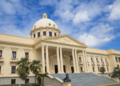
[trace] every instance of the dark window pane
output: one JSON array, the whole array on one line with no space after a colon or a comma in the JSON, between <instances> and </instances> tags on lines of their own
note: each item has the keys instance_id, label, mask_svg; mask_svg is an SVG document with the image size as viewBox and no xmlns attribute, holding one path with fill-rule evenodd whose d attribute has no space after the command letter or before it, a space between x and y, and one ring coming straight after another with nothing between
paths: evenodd
<instances>
[{"instance_id":1,"label":"dark window pane","mask_svg":"<svg viewBox=\"0 0 120 86\"><path fill-rule=\"evenodd\" d=\"M16 58L16 52L12 52L12 58Z\"/></svg>"},{"instance_id":2,"label":"dark window pane","mask_svg":"<svg viewBox=\"0 0 120 86\"><path fill-rule=\"evenodd\" d=\"M54 36L56 36L56 33L54 33Z\"/></svg>"},{"instance_id":3,"label":"dark window pane","mask_svg":"<svg viewBox=\"0 0 120 86\"><path fill-rule=\"evenodd\" d=\"M11 84L15 84L16 80L15 79L11 79Z\"/></svg>"},{"instance_id":4,"label":"dark window pane","mask_svg":"<svg viewBox=\"0 0 120 86\"><path fill-rule=\"evenodd\" d=\"M1 73L1 65L0 67L0 75Z\"/></svg>"},{"instance_id":5,"label":"dark window pane","mask_svg":"<svg viewBox=\"0 0 120 86\"><path fill-rule=\"evenodd\" d=\"M0 57L2 57L2 51L0 51Z\"/></svg>"},{"instance_id":6,"label":"dark window pane","mask_svg":"<svg viewBox=\"0 0 120 86\"><path fill-rule=\"evenodd\" d=\"M34 35L34 39L36 37L35 33Z\"/></svg>"},{"instance_id":7,"label":"dark window pane","mask_svg":"<svg viewBox=\"0 0 120 86\"><path fill-rule=\"evenodd\" d=\"M25 53L25 57L28 58L29 58L29 53Z\"/></svg>"},{"instance_id":8,"label":"dark window pane","mask_svg":"<svg viewBox=\"0 0 120 86\"><path fill-rule=\"evenodd\" d=\"M52 36L52 32L49 32L49 36L53 37Z\"/></svg>"},{"instance_id":9,"label":"dark window pane","mask_svg":"<svg viewBox=\"0 0 120 86\"><path fill-rule=\"evenodd\" d=\"M40 37L40 32L38 32L38 37Z\"/></svg>"},{"instance_id":10,"label":"dark window pane","mask_svg":"<svg viewBox=\"0 0 120 86\"><path fill-rule=\"evenodd\" d=\"M70 60L73 60L72 55L70 55Z\"/></svg>"},{"instance_id":11,"label":"dark window pane","mask_svg":"<svg viewBox=\"0 0 120 86\"><path fill-rule=\"evenodd\" d=\"M46 32L44 30L43 35L46 35Z\"/></svg>"},{"instance_id":12,"label":"dark window pane","mask_svg":"<svg viewBox=\"0 0 120 86\"><path fill-rule=\"evenodd\" d=\"M29 83L29 79L26 79L25 82L25 84L28 84Z\"/></svg>"},{"instance_id":13,"label":"dark window pane","mask_svg":"<svg viewBox=\"0 0 120 86\"><path fill-rule=\"evenodd\" d=\"M15 73L16 67L17 66L12 66L11 71L11 73Z\"/></svg>"}]
</instances>

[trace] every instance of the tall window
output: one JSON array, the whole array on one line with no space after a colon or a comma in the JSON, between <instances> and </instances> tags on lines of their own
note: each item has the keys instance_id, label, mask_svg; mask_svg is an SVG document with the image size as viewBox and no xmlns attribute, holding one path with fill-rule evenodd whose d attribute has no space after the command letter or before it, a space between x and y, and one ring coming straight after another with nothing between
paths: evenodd
<instances>
[{"instance_id":1,"label":"tall window","mask_svg":"<svg viewBox=\"0 0 120 86\"><path fill-rule=\"evenodd\" d=\"M15 73L16 67L17 66L12 66L11 69L11 73Z\"/></svg>"},{"instance_id":2,"label":"tall window","mask_svg":"<svg viewBox=\"0 0 120 86\"><path fill-rule=\"evenodd\" d=\"M99 63L98 58L96 58L97 63Z\"/></svg>"},{"instance_id":3,"label":"tall window","mask_svg":"<svg viewBox=\"0 0 120 86\"><path fill-rule=\"evenodd\" d=\"M16 58L16 52L12 52L12 58Z\"/></svg>"},{"instance_id":4,"label":"tall window","mask_svg":"<svg viewBox=\"0 0 120 86\"><path fill-rule=\"evenodd\" d=\"M95 72L94 67L93 68L93 72Z\"/></svg>"},{"instance_id":5,"label":"tall window","mask_svg":"<svg viewBox=\"0 0 120 86\"><path fill-rule=\"evenodd\" d=\"M81 57L79 57L79 61L81 62Z\"/></svg>"},{"instance_id":6,"label":"tall window","mask_svg":"<svg viewBox=\"0 0 120 86\"><path fill-rule=\"evenodd\" d=\"M54 36L56 36L56 33L54 33Z\"/></svg>"},{"instance_id":7,"label":"tall window","mask_svg":"<svg viewBox=\"0 0 120 86\"><path fill-rule=\"evenodd\" d=\"M49 32L49 36L53 37L52 36L52 32Z\"/></svg>"},{"instance_id":8,"label":"tall window","mask_svg":"<svg viewBox=\"0 0 120 86\"><path fill-rule=\"evenodd\" d=\"M2 57L2 51L0 51L0 57Z\"/></svg>"},{"instance_id":9,"label":"tall window","mask_svg":"<svg viewBox=\"0 0 120 86\"><path fill-rule=\"evenodd\" d=\"M0 75L1 73L1 65L0 67Z\"/></svg>"},{"instance_id":10,"label":"tall window","mask_svg":"<svg viewBox=\"0 0 120 86\"><path fill-rule=\"evenodd\" d=\"M26 79L25 82L25 84L28 84L29 83L29 79Z\"/></svg>"},{"instance_id":11,"label":"tall window","mask_svg":"<svg viewBox=\"0 0 120 86\"><path fill-rule=\"evenodd\" d=\"M34 39L36 37L35 33L34 35Z\"/></svg>"},{"instance_id":12,"label":"tall window","mask_svg":"<svg viewBox=\"0 0 120 86\"><path fill-rule=\"evenodd\" d=\"M115 57L116 61L117 62L118 62L117 57Z\"/></svg>"},{"instance_id":13,"label":"tall window","mask_svg":"<svg viewBox=\"0 0 120 86\"><path fill-rule=\"evenodd\" d=\"M15 79L11 79L11 84L15 84L16 82L16 80Z\"/></svg>"},{"instance_id":14,"label":"tall window","mask_svg":"<svg viewBox=\"0 0 120 86\"><path fill-rule=\"evenodd\" d=\"M44 59L46 59L46 53L44 53Z\"/></svg>"},{"instance_id":15,"label":"tall window","mask_svg":"<svg viewBox=\"0 0 120 86\"><path fill-rule=\"evenodd\" d=\"M38 32L38 37L40 37L40 32Z\"/></svg>"},{"instance_id":16,"label":"tall window","mask_svg":"<svg viewBox=\"0 0 120 86\"><path fill-rule=\"evenodd\" d=\"M25 53L25 57L28 58L29 58L29 53Z\"/></svg>"},{"instance_id":17,"label":"tall window","mask_svg":"<svg viewBox=\"0 0 120 86\"><path fill-rule=\"evenodd\" d=\"M43 34L44 35L46 36L46 31L44 31Z\"/></svg>"},{"instance_id":18,"label":"tall window","mask_svg":"<svg viewBox=\"0 0 120 86\"><path fill-rule=\"evenodd\" d=\"M99 68L98 66L98 70L99 72Z\"/></svg>"},{"instance_id":19,"label":"tall window","mask_svg":"<svg viewBox=\"0 0 120 86\"><path fill-rule=\"evenodd\" d=\"M72 55L70 55L70 60L73 60Z\"/></svg>"},{"instance_id":20,"label":"tall window","mask_svg":"<svg viewBox=\"0 0 120 86\"><path fill-rule=\"evenodd\" d=\"M107 66L107 71L109 71L109 68Z\"/></svg>"}]
</instances>

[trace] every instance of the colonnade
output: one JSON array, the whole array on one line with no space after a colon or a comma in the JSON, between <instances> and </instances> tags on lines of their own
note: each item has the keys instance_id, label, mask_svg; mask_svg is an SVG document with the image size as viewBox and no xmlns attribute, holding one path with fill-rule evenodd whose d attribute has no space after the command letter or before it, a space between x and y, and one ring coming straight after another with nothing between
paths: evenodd
<instances>
[{"instance_id":1,"label":"colonnade","mask_svg":"<svg viewBox=\"0 0 120 86\"><path fill-rule=\"evenodd\" d=\"M50 73L49 64L49 54L48 47L50 46L47 45L43 46L45 45L41 46L42 50L42 72L45 73L45 65L44 52L45 54L44 49L46 49L46 68L48 73ZM58 69L58 73L64 73L63 68L63 58L62 49L64 48L60 47L56 47L57 61ZM74 72L75 73L80 73L79 61L77 51L79 50L75 49L71 49L73 62ZM84 63L83 61L84 64L83 64L85 72L87 70L86 59L86 55L84 49L82 53L83 53L83 59Z\"/></svg>"}]
</instances>

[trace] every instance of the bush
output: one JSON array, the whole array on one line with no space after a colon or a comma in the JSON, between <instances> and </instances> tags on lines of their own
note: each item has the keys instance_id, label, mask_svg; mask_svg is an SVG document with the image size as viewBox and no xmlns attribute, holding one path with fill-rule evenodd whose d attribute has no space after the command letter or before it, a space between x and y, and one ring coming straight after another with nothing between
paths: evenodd
<instances>
[{"instance_id":1,"label":"bush","mask_svg":"<svg viewBox=\"0 0 120 86\"><path fill-rule=\"evenodd\" d=\"M102 67L101 66L100 71L103 75L105 71L106 71L104 67Z\"/></svg>"}]
</instances>

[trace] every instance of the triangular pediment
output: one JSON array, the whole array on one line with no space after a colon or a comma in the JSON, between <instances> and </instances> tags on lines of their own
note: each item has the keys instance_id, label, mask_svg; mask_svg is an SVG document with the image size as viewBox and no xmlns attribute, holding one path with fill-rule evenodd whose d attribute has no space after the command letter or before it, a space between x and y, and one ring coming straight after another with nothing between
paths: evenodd
<instances>
[{"instance_id":1,"label":"triangular pediment","mask_svg":"<svg viewBox=\"0 0 120 86\"><path fill-rule=\"evenodd\" d=\"M62 35L57 37L53 37L46 39L46 41L50 41L55 42L67 44L75 45L87 47L84 43L82 43L68 35Z\"/></svg>"}]
</instances>

